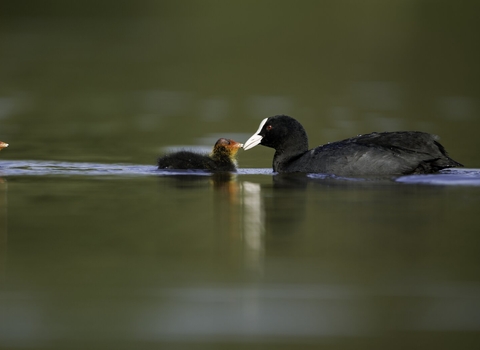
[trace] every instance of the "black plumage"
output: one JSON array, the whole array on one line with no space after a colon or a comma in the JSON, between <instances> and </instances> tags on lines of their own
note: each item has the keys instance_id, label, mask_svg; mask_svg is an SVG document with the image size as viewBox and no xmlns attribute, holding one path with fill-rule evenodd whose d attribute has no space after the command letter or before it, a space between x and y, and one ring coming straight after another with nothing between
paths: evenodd
<instances>
[{"instance_id":1,"label":"black plumage","mask_svg":"<svg viewBox=\"0 0 480 350\"><path fill-rule=\"evenodd\" d=\"M259 130L250 139L245 142L244 149L249 149L259 144L276 149L273 161L273 170L277 172L298 172L334 174L344 176L388 175L422 174L436 172L445 168L464 166L450 158L442 145L437 141L437 137L427 133L415 131L408 131L373 133L361 135L340 141L330 143L308 150L308 137L302 125L296 119L283 115L266 118L261 124Z\"/></svg>"}]
</instances>

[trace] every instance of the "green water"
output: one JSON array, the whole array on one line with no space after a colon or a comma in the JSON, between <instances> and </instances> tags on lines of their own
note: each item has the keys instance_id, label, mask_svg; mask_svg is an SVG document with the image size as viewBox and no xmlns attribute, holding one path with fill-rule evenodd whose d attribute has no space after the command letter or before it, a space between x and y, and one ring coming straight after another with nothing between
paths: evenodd
<instances>
[{"instance_id":1,"label":"green water","mask_svg":"<svg viewBox=\"0 0 480 350\"><path fill-rule=\"evenodd\" d=\"M480 202L480 187L437 187L387 183L363 184L323 181L304 184L298 179L279 183L267 175L240 175L232 179L201 177L92 178L84 177L11 177L3 187L2 218L9 221L2 228L2 257L0 305L2 324L0 338L4 348L118 348L193 345L200 347L261 345L293 347L327 343L336 348L357 348L361 345L389 347L393 341L408 347L419 341L441 348L448 344L465 348L478 343L480 300L478 261L480 241L477 215Z\"/></svg>"},{"instance_id":2,"label":"green water","mask_svg":"<svg viewBox=\"0 0 480 350\"><path fill-rule=\"evenodd\" d=\"M299 1L221 1L59 2L11 1L0 5L0 139L11 145L0 153L0 349L54 349L231 348L272 348L379 349L434 348L477 349L480 343L480 221L478 217L480 187L453 182L442 187L415 183L345 181L329 179L273 176L266 171L241 172L231 177L191 176L158 176L149 172L158 156L171 146L198 146L210 148L220 135L243 142L254 132L263 118L280 113L292 115L304 124L312 146L371 131L422 130L438 134L452 157L470 168L480 168L480 89L479 5L473 1ZM274 151L258 147L238 154L240 169L269 168ZM51 163L38 173L39 162L73 162ZM143 170L120 172L134 164ZM89 162L96 173L78 166ZM101 168L116 170L99 174Z\"/></svg>"}]
</instances>

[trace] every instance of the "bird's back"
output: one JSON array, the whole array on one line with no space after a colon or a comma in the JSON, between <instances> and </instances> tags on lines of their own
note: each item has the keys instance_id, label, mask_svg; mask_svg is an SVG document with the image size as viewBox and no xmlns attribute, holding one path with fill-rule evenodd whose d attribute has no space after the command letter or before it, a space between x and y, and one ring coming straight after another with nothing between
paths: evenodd
<instances>
[{"instance_id":1,"label":"bird's back","mask_svg":"<svg viewBox=\"0 0 480 350\"><path fill-rule=\"evenodd\" d=\"M422 173L432 173L444 168L462 166L461 164L448 157L443 146L437 142L435 136L427 133L419 132L386 132L367 134L328 144L313 149L288 163L285 170L328 173L347 176L352 175L386 175Z\"/></svg>"},{"instance_id":2,"label":"bird's back","mask_svg":"<svg viewBox=\"0 0 480 350\"><path fill-rule=\"evenodd\" d=\"M158 165L159 169L191 169L208 170L212 168L213 164L213 160L206 155L196 153L188 151L180 151L170 154L168 154L158 159Z\"/></svg>"}]
</instances>

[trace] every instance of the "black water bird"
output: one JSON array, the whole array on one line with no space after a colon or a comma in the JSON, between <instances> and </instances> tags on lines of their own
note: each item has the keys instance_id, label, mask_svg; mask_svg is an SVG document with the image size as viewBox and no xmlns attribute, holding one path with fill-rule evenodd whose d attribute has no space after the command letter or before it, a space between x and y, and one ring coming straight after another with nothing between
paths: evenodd
<instances>
[{"instance_id":1,"label":"black water bird","mask_svg":"<svg viewBox=\"0 0 480 350\"><path fill-rule=\"evenodd\" d=\"M244 150L250 149L259 144L276 149L273 160L273 170L280 173L297 172L334 174L342 176L397 175L433 173L445 168L464 166L450 158L442 145L438 142L436 136L424 132L412 131L386 132L365 134L340 141L329 143L309 150L307 135L302 125L294 118L284 115L278 115L262 120L258 130L243 145Z\"/></svg>"},{"instance_id":2,"label":"black water bird","mask_svg":"<svg viewBox=\"0 0 480 350\"><path fill-rule=\"evenodd\" d=\"M204 170L212 172L231 171L236 171L236 161L235 157L237 152L243 145L233 140L224 138L220 138L215 144L211 153L209 154L201 154L189 151L181 151L169 154L166 155L158 159L158 169L196 170Z\"/></svg>"}]
</instances>

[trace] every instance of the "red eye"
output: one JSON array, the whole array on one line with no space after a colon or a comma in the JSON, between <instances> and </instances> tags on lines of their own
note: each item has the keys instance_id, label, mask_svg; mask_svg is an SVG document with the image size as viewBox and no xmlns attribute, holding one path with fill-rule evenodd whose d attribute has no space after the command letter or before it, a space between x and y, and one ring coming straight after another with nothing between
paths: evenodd
<instances>
[{"instance_id":1,"label":"red eye","mask_svg":"<svg viewBox=\"0 0 480 350\"><path fill-rule=\"evenodd\" d=\"M268 131L272 129L272 126L271 125L267 125L266 128L267 132Z\"/></svg>"}]
</instances>

